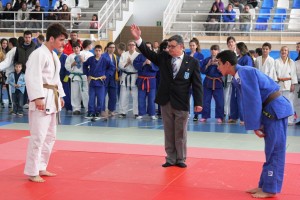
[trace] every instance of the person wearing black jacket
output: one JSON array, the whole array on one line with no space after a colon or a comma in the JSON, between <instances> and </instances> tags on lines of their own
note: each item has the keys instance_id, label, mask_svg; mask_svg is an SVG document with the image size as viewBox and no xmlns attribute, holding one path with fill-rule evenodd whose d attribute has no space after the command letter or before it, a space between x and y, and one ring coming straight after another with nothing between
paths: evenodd
<instances>
[{"instance_id":1,"label":"person wearing black jacket","mask_svg":"<svg viewBox=\"0 0 300 200\"><path fill-rule=\"evenodd\" d=\"M184 42L182 37L178 35L175 35L168 39L168 43L169 53L164 51L158 54L148 48L141 38L141 31L137 25L131 25L131 33L134 38L141 53L152 62L159 67L161 82L160 82L155 102L161 105L161 109L164 127L165 143L165 150L167 154L166 163L161 166L164 167L176 166L182 168L188 167L185 163L186 159L187 126L189 111L189 90L192 85L194 97L195 112L201 112L202 108L202 100L203 94L202 83L200 75L200 70L199 61L184 53Z\"/></svg>"}]
</instances>

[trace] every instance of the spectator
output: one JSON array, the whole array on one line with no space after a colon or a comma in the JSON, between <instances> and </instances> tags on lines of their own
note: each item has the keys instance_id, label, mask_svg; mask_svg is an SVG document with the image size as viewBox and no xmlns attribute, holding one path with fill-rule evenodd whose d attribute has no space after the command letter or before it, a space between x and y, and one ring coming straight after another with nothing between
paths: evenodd
<instances>
[{"instance_id":1,"label":"spectator","mask_svg":"<svg viewBox=\"0 0 300 200\"><path fill-rule=\"evenodd\" d=\"M211 53L210 57L204 59L201 63L201 72L206 75L206 76L203 83L203 92L204 90L203 97L203 104L202 117L199 122L204 122L208 121L206 120L211 117L211 102L212 98L214 98L216 106L215 111L215 118L217 119L217 123L221 123L223 122L224 112L224 94L222 76L221 72L218 69L218 62L216 58L217 54L219 53L220 49L218 45L212 45L210 49L210 53Z\"/></svg>"},{"instance_id":2,"label":"spectator","mask_svg":"<svg viewBox=\"0 0 300 200\"><path fill-rule=\"evenodd\" d=\"M58 14L54 11L56 10L53 10L49 9L48 12L48 16L47 14L46 20L50 22L45 23L47 24L45 25L48 26L53 23L55 23L52 21L58 20Z\"/></svg>"},{"instance_id":3,"label":"spectator","mask_svg":"<svg viewBox=\"0 0 300 200\"><path fill-rule=\"evenodd\" d=\"M204 55L201 53L200 44L199 40L196 38L192 38L189 43L190 49L192 51L185 53L188 55L198 60L199 64L200 66L200 64L203 60L204 59ZM198 121L198 115L201 113L194 112L194 116L193 121ZM192 88L190 88L190 93L193 97L195 103L195 101L194 96Z\"/></svg>"},{"instance_id":4,"label":"spectator","mask_svg":"<svg viewBox=\"0 0 300 200\"><path fill-rule=\"evenodd\" d=\"M5 73L7 72L5 71L1 72L1 73L3 84L4 85L6 86L6 91L8 96L9 106L7 107L11 108L12 104L10 96L9 87L9 85L8 85L6 77L9 75ZM6 57L6 55L10 50L8 43L9 43L7 39L3 38L2 38L0 42L1 48L2 54L3 52L5 59ZM4 108L2 92L2 86L0 89L0 93L2 105L3 109Z\"/></svg>"},{"instance_id":5,"label":"spectator","mask_svg":"<svg viewBox=\"0 0 300 200\"><path fill-rule=\"evenodd\" d=\"M277 81L277 77L275 67L274 68L275 63L274 59L270 56L269 55L269 54L271 50L271 44L267 42L262 45L262 56L257 57L257 58L255 62L255 67L265 74L271 78L275 81Z\"/></svg>"},{"instance_id":6,"label":"spectator","mask_svg":"<svg viewBox=\"0 0 300 200\"><path fill-rule=\"evenodd\" d=\"M115 109L116 111L117 96L117 92L119 89L119 81L119 65L117 57L114 53L115 51L115 44L112 42L108 42L107 46L106 47L106 52L100 56L105 57L112 62L112 64L113 65L109 66L114 68L114 69L112 74L114 75L106 77L105 81L105 85L104 102L102 105L102 109L101 110L105 112L103 116L106 116L106 105L105 100L106 95L108 95L108 102L107 106L108 110L108 115L111 116L116 115ZM108 69L111 70L113 69Z\"/></svg>"},{"instance_id":7,"label":"spectator","mask_svg":"<svg viewBox=\"0 0 300 200\"><path fill-rule=\"evenodd\" d=\"M69 78L70 72L66 70L65 65L66 60L68 56L67 55L63 53L64 47L59 47L61 48L57 49L57 54L61 64L60 75L60 79L62 83L63 88L66 96L63 97L63 98L65 102L65 106L66 111L72 111L71 98L70 80Z\"/></svg>"},{"instance_id":8,"label":"spectator","mask_svg":"<svg viewBox=\"0 0 300 200\"><path fill-rule=\"evenodd\" d=\"M216 5L216 6L219 11L219 12L223 13L224 11L224 2L223 4L222 0L215 0L215 1L212 6L215 5Z\"/></svg>"},{"instance_id":9,"label":"spectator","mask_svg":"<svg viewBox=\"0 0 300 200\"><path fill-rule=\"evenodd\" d=\"M92 19L92 21L90 23L90 27L91 31L90 29L90 34L97 34L98 32L99 25L98 20L98 16L97 14L93 14Z\"/></svg>"},{"instance_id":10,"label":"spectator","mask_svg":"<svg viewBox=\"0 0 300 200\"><path fill-rule=\"evenodd\" d=\"M234 26L235 18L236 18L236 14L234 10L233 11L233 6L232 4L228 4L228 5L225 11L222 16L223 17L224 27L225 35L231 35L229 34Z\"/></svg>"},{"instance_id":11,"label":"spectator","mask_svg":"<svg viewBox=\"0 0 300 200\"><path fill-rule=\"evenodd\" d=\"M40 28L42 27L41 21L43 20L43 14L44 10L43 9L42 10L40 6L36 5L34 10L32 10L32 13L30 15L30 20L35 21L31 23L33 24L32 25L31 28L41 29Z\"/></svg>"},{"instance_id":12,"label":"spectator","mask_svg":"<svg viewBox=\"0 0 300 200\"><path fill-rule=\"evenodd\" d=\"M256 48L255 51L255 58L260 57L258 56L262 56L262 48Z\"/></svg>"},{"instance_id":13,"label":"spectator","mask_svg":"<svg viewBox=\"0 0 300 200\"><path fill-rule=\"evenodd\" d=\"M62 10L64 4L67 4L65 0L57 0L55 4L53 9L56 11L58 11Z\"/></svg>"},{"instance_id":14,"label":"spectator","mask_svg":"<svg viewBox=\"0 0 300 200\"><path fill-rule=\"evenodd\" d=\"M71 55L69 54L73 53L73 49L72 44L76 42L78 42L80 44L80 48L82 51L82 43L80 39L78 39L78 33L76 31L72 31L70 34L70 40L67 40L69 41L65 44L64 49L64 53L68 55Z\"/></svg>"},{"instance_id":15,"label":"spectator","mask_svg":"<svg viewBox=\"0 0 300 200\"><path fill-rule=\"evenodd\" d=\"M215 3L212 6L211 11L210 9L209 14L206 20L207 24L206 22L204 25L206 33L206 35L215 35L218 34L214 31L218 31L220 30L220 26L219 22L220 22L221 15L217 14L222 12L219 10ZM208 31L213 31L212 33Z\"/></svg>"},{"instance_id":16,"label":"spectator","mask_svg":"<svg viewBox=\"0 0 300 200\"><path fill-rule=\"evenodd\" d=\"M230 2L234 7L238 7L241 13L243 10L245 5L247 5L247 0L229 0L229 4Z\"/></svg>"},{"instance_id":17,"label":"spectator","mask_svg":"<svg viewBox=\"0 0 300 200\"><path fill-rule=\"evenodd\" d=\"M95 56L90 57L83 65L84 69L84 74L88 75L89 85L89 92L88 113L86 117L86 118L90 119L91 118L97 117L101 115L103 117L107 117L107 116L104 112L103 108L103 104L105 101L105 80L111 78L109 77L114 77L115 66L112 62L109 57L105 56L101 56L102 50L102 49L101 45L96 45L95 48Z\"/></svg>"},{"instance_id":18,"label":"spectator","mask_svg":"<svg viewBox=\"0 0 300 200\"><path fill-rule=\"evenodd\" d=\"M63 20L63 24L67 27L70 25L70 24L71 23L67 22L71 20L71 16L70 11L67 5L68 4L63 4L63 6L61 10L58 18L59 20Z\"/></svg>"},{"instance_id":19,"label":"spectator","mask_svg":"<svg viewBox=\"0 0 300 200\"><path fill-rule=\"evenodd\" d=\"M81 52L80 53L81 45L79 42L74 42L73 44L72 42L73 52L75 53L70 54L67 58L65 64L65 68L70 72L71 86L71 101L73 113L73 115L80 115L81 113L81 100L86 111L87 111L89 98L88 91L88 87L87 76L83 74L83 66L84 58Z\"/></svg>"},{"instance_id":20,"label":"spectator","mask_svg":"<svg viewBox=\"0 0 300 200\"><path fill-rule=\"evenodd\" d=\"M243 11L239 17L239 20L241 24L240 25L240 31L247 32L245 33L240 34L242 35L249 35L250 28L251 22L251 16L250 9L249 5L245 5Z\"/></svg>"},{"instance_id":21,"label":"spectator","mask_svg":"<svg viewBox=\"0 0 300 200\"><path fill-rule=\"evenodd\" d=\"M2 17L3 21L2 19L2 24L3 28L8 28L8 29L12 27L14 22L12 21L6 21L9 20L14 20L14 16L13 9L11 3L7 3L4 9L4 11Z\"/></svg>"},{"instance_id":22,"label":"spectator","mask_svg":"<svg viewBox=\"0 0 300 200\"><path fill-rule=\"evenodd\" d=\"M13 105L13 110L12 115L13 115L23 116L23 104L25 88L25 76L23 72L22 71L22 64L20 63L15 63L15 65L14 69L15 69L14 73L11 73L8 78L8 82L10 86L12 91Z\"/></svg>"},{"instance_id":23,"label":"spectator","mask_svg":"<svg viewBox=\"0 0 300 200\"><path fill-rule=\"evenodd\" d=\"M275 68L277 76L279 87L280 85L280 91L283 96L284 96L292 103L294 98L295 86L298 82L295 63L293 60L289 58L289 50L287 46L282 46L280 50L280 58L276 59L275 62ZM294 125L294 117L293 115L289 117L288 118L288 124L290 125Z\"/></svg>"},{"instance_id":24,"label":"spectator","mask_svg":"<svg viewBox=\"0 0 300 200\"><path fill-rule=\"evenodd\" d=\"M158 41L154 41L153 46L153 51L157 53L158 53L159 49L159 45Z\"/></svg>"},{"instance_id":25,"label":"spectator","mask_svg":"<svg viewBox=\"0 0 300 200\"><path fill-rule=\"evenodd\" d=\"M13 4L12 3L13 6L13 10L15 11L19 11L17 10L21 9L22 6L21 5L23 2L23 0L15 0Z\"/></svg>"},{"instance_id":26,"label":"spectator","mask_svg":"<svg viewBox=\"0 0 300 200\"><path fill-rule=\"evenodd\" d=\"M136 46L135 41L131 40L129 40L127 44L128 50L122 54L120 59L119 66L122 71L121 82L120 97L119 104L120 118L125 118L128 111L129 104L129 100L130 96L132 96L133 102L132 107L133 105L133 113L136 119L137 116L138 118L138 89L136 85L137 74L137 70L134 68L133 63L134 59L140 54L136 51Z\"/></svg>"},{"instance_id":27,"label":"spectator","mask_svg":"<svg viewBox=\"0 0 300 200\"><path fill-rule=\"evenodd\" d=\"M27 4L24 2L22 2L21 5L21 9L18 10L17 14L17 18L18 22L17 23L17 27L22 28L24 28L28 26L28 21L30 18L29 11L27 7Z\"/></svg>"},{"instance_id":28,"label":"spectator","mask_svg":"<svg viewBox=\"0 0 300 200\"><path fill-rule=\"evenodd\" d=\"M155 115L155 106L156 84L156 74L159 70L159 69L156 65L146 58L143 54L139 54L133 61L133 65L138 72L137 84L138 90L138 114L139 116L135 119L142 119L145 114L147 114L150 116L152 120L156 120L157 119ZM147 47L151 50L153 50L152 45L150 42L146 42Z\"/></svg>"},{"instance_id":29,"label":"spectator","mask_svg":"<svg viewBox=\"0 0 300 200\"><path fill-rule=\"evenodd\" d=\"M7 53L4 61L0 62L0 71L5 71L5 76L7 77L14 71L14 67L13 62L16 49L17 43L17 39L15 38L10 38L8 44L10 50ZM11 98L12 100L11 94L11 90L9 90L9 86L7 84L7 92L9 92L8 96L9 102L10 103L8 107L11 108ZM1 93L2 95L2 92Z\"/></svg>"}]
</instances>

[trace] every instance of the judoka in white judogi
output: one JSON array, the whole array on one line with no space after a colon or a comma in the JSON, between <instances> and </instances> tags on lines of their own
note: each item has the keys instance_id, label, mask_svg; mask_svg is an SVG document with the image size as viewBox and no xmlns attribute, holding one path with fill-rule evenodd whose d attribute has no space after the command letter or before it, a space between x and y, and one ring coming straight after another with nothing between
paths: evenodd
<instances>
[{"instance_id":1,"label":"judoka in white judogi","mask_svg":"<svg viewBox=\"0 0 300 200\"><path fill-rule=\"evenodd\" d=\"M129 94L131 93L133 101L133 113L134 115L138 115L138 89L136 85L137 74L137 70L134 68L133 63L134 59L139 55L139 53L135 51L131 54L130 54L128 50L121 55L119 66L120 70L122 70L122 75L120 81L121 88L120 90L119 111L120 114L125 114L128 112L129 98ZM126 63L128 63L128 59L130 59L132 63L128 64Z\"/></svg>"},{"instance_id":2,"label":"judoka in white judogi","mask_svg":"<svg viewBox=\"0 0 300 200\"><path fill-rule=\"evenodd\" d=\"M46 171L50 155L55 141L57 124L56 113L61 110L60 98L65 96L60 79L59 73L61 65L56 53L51 51L43 44L41 47L32 52L26 64L26 75L25 73L26 84L29 100L29 123L31 136L29 142L25 167L24 173L29 176L38 176L40 171ZM45 103L45 110L40 110L39 111L34 100L43 98ZM54 89L47 89L46 86L53 86L57 87L59 97L55 99L55 94Z\"/></svg>"},{"instance_id":3,"label":"judoka in white judogi","mask_svg":"<svg viewBox=\"0 0 300 200\"><path fill-rule=\"evenodd\" d=\"M289 58L284 62L282 59L283 58L279 58L275 60L275 68L279 86L280 86L280 91L282 94L284 96L290 101L292 105L293 105L295 90L293 90L291 89L295 86L292 86L298 83L296 72L295 62ZM288 123L291 124L294 122L294 116L290 116L288 119Z\"/></svg>"},{"instance_id":4,"label":"judoka in white judogi","mask_svg":"<svg viewBox=\"0 0 300 200\"><path fill-rule=\"evenodd\" d=\"M260 56L256 58L255 63L255 67L265 74L271 78L275 81L277 81L276 71L274 66L275 61L272 57L268 56L263 64L263 60L262 56Z\"/></svg>"}]
</instances>

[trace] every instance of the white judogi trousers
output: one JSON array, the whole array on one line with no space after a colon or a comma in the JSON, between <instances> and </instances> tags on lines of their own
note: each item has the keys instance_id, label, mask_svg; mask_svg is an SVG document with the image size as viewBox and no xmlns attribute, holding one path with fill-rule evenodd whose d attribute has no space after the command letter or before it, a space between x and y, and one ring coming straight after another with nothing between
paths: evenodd
<instances>
[{"instance_id":1,"label":"white judogi trousers","mask_svg":"<svg viewBox=\"0 0 300 200\"><path fill-rule=\"evenodd\" d=\"M283 90L282 92L281 90L282 95L287 98L290 102L294 111L295 111L294 108L293 101L294 103L294 93L287 90ZM288 123L293 123L294 121L294 115L290 116L288 118Z\"/></svg>"},{"instance_id":2,"label":"white judogi trousers","mask_svg":"<svg viewBox=\"0 0 300 200\"><path fill-rule=\"evenodd\" d=\"M229 119L230 111L230 102L231 98L232 88L231 82L227 82L227 87L224 88L224 113Z\"/></svg>"},{"instance_id":3,"label":"white judogi trousers","mask_svg":"<svg viewBox=\"0 0 300 200\"><path fill-rule=\"evenodd\" d=\"M129 95L131 94L133 101L133 113L134 115L138 115L138 89L136 86L132 86L130 91L129 87L126 88L126 86L121 85L120 92L119 109L119 113L122 114L127 114L129 105Z\"/></svg>"},{"instance_id":4,"label":"white judogi trousers","mask_svg":"<svg viewBox=\"0 0 300 200\"><path fill-rule=\"evenodd\" d=\"M81 100L83 103L83 105L86 111L87 111L88 107L89 96L88 91L88 82L86 81L80 82L82 81L73 80L75 81L71 82L71 103L73 111L80 111L81 109Z\"/></svg>"},{"instance_id":5,"label":"white judogi trousers","mask_svg":"<svg viewBox=\"0 0 300 200\"><path fill-rule=\"evenodd\" d=\"M35 176L39 175L39 171L43 171L47 169L47 167L52 149L55 142L57 125L56 118L56 113L47 114L43 111L33 111L29 110L29 121L30 131L31 137L30 135L29 142L27 152L24 174L31 176Z\"/></svg>"}]
</instances>

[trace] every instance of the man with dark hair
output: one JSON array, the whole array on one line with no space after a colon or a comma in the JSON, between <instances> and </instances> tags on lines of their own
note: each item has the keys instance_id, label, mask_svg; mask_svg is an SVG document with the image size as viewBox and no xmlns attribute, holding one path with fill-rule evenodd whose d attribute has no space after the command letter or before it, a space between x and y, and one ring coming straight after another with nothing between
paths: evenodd
<instances>
[{"instance_id":1,"label":"man with dark hair","mask_svg":"<svg viewBox=\"0 0 300 200\"><path fill-rule=\"evenodd\" d=\"M73 53L73 49L72 44L76 42L78 42L80 45L80 50L82 50L82 42L79 38L78 40L78 33L76 31L72 31L70 34L70 40L67 40L69 41L65 44L64 49L64 53L68 55L71 55L69 54Z\"/></svg>"},{"instance_id":2,"label":"man with dark hair","mask_svg":"<svg viewBox=\"0 0 300 200\"><path fill-rule=\"evenodd\" d=\"M32 32L28 30L26 31L23 32L24 42L18 46L15 53L14 62L15 63L17 62L22 63L22 72L25 73L26 73L26 63L30 55L37 47L37 46L32 40ZM28 97L26 88L25 87L24 100L24 107L27 108L28 108Z\"/></svg>"},{"instance_id":3,"label":"man with dark hair","mask_svg":"<svg viewBox=\"0 0 300 200\"><path fill-rule=\"evenodd\" d=\"M168 39L168 46L169 52L163 51L158 54L150 50L142 40L141 35L141 31L137 25L131 25L131 33L134 38L141 53L152 62L159 67L161 80L156 97L156 103L161 104L161 109L164 127L165 143L165 150L167 154L166 161L161 167L167 167L176 166L182 168L188 167L185 163L186 159L187 141L187 126L189 111L189 93L191 86L194 94L194 108L195 112L201 112L202 108L202 98L203 94L202 83L200 75L200 70L199 61L192 57L184 53L184 42L182 37L178 35L175 35Z\"/></svg>"},{"instance_id":4,"label":"man with dark hair","mask_svg":"<svg viewBox=\"0 0 300 200\"><path fill-rule=\"evenodd\" d=\"M65 28L60 24L53 24L48 27L46 34L46 42L41 47L37 49L30 55L26 64L27 66L27 70L25 76L28 95L30 101L29 106L29 123L31 138L30 136L28 147L24 174L28 175L30 181L35 182L46 182L41 176L53 176L57 175L46 170L47 168L50 156L56 137L57 119L58 113L64 105L63 98L65 94L61 83L59 74L61 65L58 56L53 50L63 47L65 39L67 38L67 33Z\"/></svg>"},{"instance_id":5,"label":"man with dark hair","mask_svg":"<svg viewBox=\"0 0 300 200\"><path fill-rule=\"evenodd\" d=\"M260 137L264 137L265 143L265 150L266 162L264 163L258 186L259 187L246 191L256 198L264 198L273 197L281 191L284 173L286 142L286 136L288 120L288 116L293 115L293 110L290 102L283 96L279 93L279 85L266 75L261 72L257 69L250 66L241 66L237 64L237 59L235 53L229 50L225 50L217 55L218 63L218 69L222 74L223 76L229 74L233 76L232 82L236 87L241 96L241 104L243 108L245 126L246 130L254 130L255 134Z\"/></svg>"}]
</instances>

